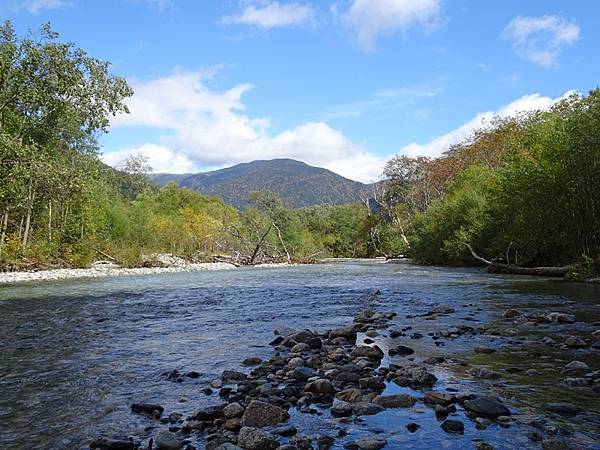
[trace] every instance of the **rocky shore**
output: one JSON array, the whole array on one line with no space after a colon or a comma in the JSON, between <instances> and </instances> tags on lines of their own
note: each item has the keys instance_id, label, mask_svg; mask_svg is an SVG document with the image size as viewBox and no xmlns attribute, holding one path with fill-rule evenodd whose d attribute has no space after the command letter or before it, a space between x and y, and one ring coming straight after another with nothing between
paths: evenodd
<instances>
[{"instance_id":1,"label":"rocky shore","mask_svg":"<svg viewBox=\"0 0 600 450\"><path fill-rule=\"evenodd\" d=\"M350 325L324 331L276 329L272 356L267 360L251 356L241 361L248 371L226 370L202 390L213 402L187 416L166 410L159 404L137 403L131 405L131 413L146 416L155 432L150 438L98 438L90 444L90 449L141 449L190 450L202 448L224 450L314 449L345 448L353 450L376 450L382 448L400 448L397 438L400 434L421 443L413 448L428 448L425 436L436 433L446 433L451 448L472 448L483 450L498 448L542 448L548 450L576 448L599 448L588 438L589 447L580 445L581 440L560 420L574 421L582 409L564 401L551 401L531 407L510 394L499 394L506 386L498 380L505 375L462 358L441 357L436 350L455 340L488 336L492 332L482 325L443 326L441 330L424 336L407 325L401 328L389 327L397 313L376 310L378 290L368 295L371 306L361 311ZM592 397L600 393L600 372L581 361L573 360L561 368L565 383L576 384ZM574 316L562 312L524 313L516 309L507 309L501 319L510 326L546 324L552 325L569 324L577 321ZM439 305L424 313L405 316L406 324L443 319L455 313L454 309L446 305ZM597 355L599 333L595 332L587 339L573 337L562 343L549 342L545 344L589 349ZM180 373L175 369L164 375L169 381L180 382L200 377L198 372ZM477 345L472 348L474 357L489 357L498 351L494 346ZM449 371L469 382L452 384L443 379ZM506 373L527 372L527 376L536 376L535 369L514 367ZM426 337L432 342L416 351L412 343L423 342ZM369 417L384 417L377 427L369 422ZM324 430L318 423L328 423Z\"/></svg>"}]
</instances>

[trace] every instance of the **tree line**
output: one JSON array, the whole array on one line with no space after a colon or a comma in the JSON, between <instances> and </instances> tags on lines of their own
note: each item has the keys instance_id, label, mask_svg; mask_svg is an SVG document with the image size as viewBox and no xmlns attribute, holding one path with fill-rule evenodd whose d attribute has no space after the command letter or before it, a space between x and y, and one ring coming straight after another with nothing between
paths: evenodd
<instances>
[{"instance_id":1,"label":"tree line","mask_svg":"<svg viewBox=\"0 0 600 450\"><path fill-rule=\"evenodd\" d=\"M372 195L352 204L289 209L273 192L252 192L248 208L241 212L215 198L170 185L159 189L148 182L145 159L132 157L117 170L100 162L98 138L107 131L112 115L128 112L125 102L133 93L125 80L109 73L109 63L92 57L72 43L62 43L49 25L20 38L8 20L0 29L0 270L43 267L84 266L95 260L108 258L128 267L147 263L149 254L171 253L198 261L226 260L239 264L252 264L263 261L305 261L326 257L363 257L408 255L420 262L438 264L473 264L479 262L520 267L577 265L581 277L598 270L600 255L600 95L598 88L585 96L573 94L548 110L525 113L509 118L497 118L438 158L395 156L385 166L382 181L374 185Z\"/></svg>"}]
</instances>

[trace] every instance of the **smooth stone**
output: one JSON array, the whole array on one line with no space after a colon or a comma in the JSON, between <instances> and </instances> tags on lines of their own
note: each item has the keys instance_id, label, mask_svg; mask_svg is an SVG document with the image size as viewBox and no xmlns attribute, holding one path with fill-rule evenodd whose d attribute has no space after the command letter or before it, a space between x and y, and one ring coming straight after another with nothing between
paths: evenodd
<instances>
[{"instance_id":1,"label":"smooth stone","mask_svg":"<svg viewBox=\"0 0 600 450\"><path fill-rule=\"evenodd\" d=\"M159 419L163 412L164 412L164 408L162 406L154 404L139 403L135 403L131 405L131 410L135 413L140 414L151 415Z\"/></svg>"},{"instance_id":2,"label":"smooth stone","mask_svg":"<svg viewBox=\"0 0 600 450\"><path fill-rule=\"evenodd\" d=\"M319 379L308 383L305 386L304 391L313 394L318 397L329 397L333 396L334 392L334 387L330 380L324 379Z\"/></svg>"},{"instance_id":3,"label":"smooth stone","mask_svg":"<svg viewBox=\"0 0 600 450\"><path fill-rule=\"evenodd\" d=\"M353 410L352 404L342 400L334 399L333 404L329 412L335 417L346 417L351 415Z\"/></svg>"},{"instance_id":4,"label":"smooth stone","mask_svg":"<svg viewBox=\"0 0 600 450\"><path fill-rule=\"evenodd\" d=\"M382 350L376 345L372 346L361 345L356 347L351 351L350 355L352 358L356 358L365 357L372 360L378 361L382 359L384 355Z\"/></svg>"},{"instance_id":5,"label":"smooth stone","mask_svg":"<svg viewBox=\"0 0 600 450\"><path fill-rule=\"evenodd\" d=\"M228 419L241 417L244 413L244 409L239 403L235 402L230 404L223 408L223 412L224 416Z\"/></svg>"},{"instance_id":6,"label":"smooth stone","mask_svg":"<svg viewBox=\"0 0 600 450\"><path fill-rule=\"evenodd\" d=\"M576 374L584 374L590 371L590 367L584 362L574 360L569 363L562 368L561 374L575 375Z\"/></svg>"},{"instance_id":7,"label":"smooth stone","mask_svg":"<svg viewBox=\"0 0 600 450\"><path fill-rule=\"evenodd\" d=\"M373 399L373 403L377 404L385 408L389 408L412 407L416 402L416 398L413 397L407 394L395 394L393 395L381 395L377 396Z\"/></svg>"},{"instance_id":8,"label":"smooth stone","mask_svg":"<svg viewBox=\"0 0 600 450\"><path fill-rule=\"evenodd\" d=\"M352 405L352 409L355 415L373 415L378 413L384 411L384 407L375 403L365 402L357 402Z\"/></svg>"},{"instance_id":9,"label":"smooth stone","mask_svg":"<svg viewBox=\"0 0 600 450\"><path fill-rule=\"evenodd\" d=\"M469 411L476 414L480 415L493 417L510 415L510 410L497 400L493 398L489 397L481 397L465 402L465 408Z\"/></svg>"},{"instance_id":10,"label":"smooth stone","mask_svg":"<svg viewBox=\"0 0 600 450\"><path fill-rule=\"evenodd\" d=\"M567 415L574 415L578 414L581 410L576 406L569 403L563 402L558 402L554 403L543 403L539 406L551 412Z\"/></svg>"},{"instance_id":11,"label":"smooth stone","mask_svg":"<svg viewBox=\"0 0 600 450\"><path fill-rule=\"evenodd\" d=\"M245 358L242 362L243 365L248 366L255 366L259 365L263 362L261 358L257 357L247 357L249 358Z\"/></svg>"},{"instance_id":12,"label":"smooth stone","mask_svg":"<svg viewBox=\"0 0 600 450\"><path fill-rule=\"evenodd\" d=\"M395 355L404 356L414 354L415 350L407 346L401 345L399 345L394 348L390 349L388 352L390 356L397 356Z\"/></svg>"},{"instance_id":13,"label":"smooth stone","mask_svg":"<svg viewBox=\"0 0 600 450\"><path fill-rule=\"evenodd\" d=\"M109 450L134 450L134 442L129 440L123 439L100 438L93 441L90 445L90 449Z\"/></svg>"},{"instance_id":14,"label":"smooth stone","mask_svg":"<svg viewBox=\"0 0 600 450\"><path fill-rule=\"evenodd\" d=\"M441 428L447 433L459 434L463 434L464 432L464 425L462 421L447 419L449 420L445 420L441 425Z\"/></svg>"},{"instance_id":15,"label":"smooth stone","mask_svg":"<svg viewBox=\"0 0 600 450\"><path fill-rule=\"evenodd\" d=\"M387 440L374 437L364 437L359 439L354 443L362 450L377 450L381 449L387 445Z\"/></svg>"},{"instance_id":16,"label":"smooth stone","mask_svg":"<svg viewBox=\"0 0 600 450\"><path fill-rule=\"evenodd\" d=\"M242 417L242 425L245 427L261 427L273 425L287 421L290 417L288 412L284 409L278 406L272 405L268 403L256 400L252 400L247 406Z\"/></svg>"},{"instance_id":17,"label":"smooth stone","mask_svg":"<svg viewBox=\"0 0 600 450\"><path fill-rule=\"evenodd\" d=\"M288 437L297 434L297 428L290 424L287 425L279 426L272 429L271 432L278 435Z\"/></svg>"},{"instance_id":18,"label":"smooth stone","mask_svg":"<svg viewBox=\"0 0 600 450\"><path fill-rule=\"evenodd\" d=\"M311 368L307 367L298 367L293 370L293 378L300 381L307 381L308 379L318 375L317 371Z\"/></svg>"},{"instance_id":19,"label":"smooth stone","mask_svg":"<svg viewBox=\"0 0 600 450\"><path fill-rule=\"evenodd\" d=\"M562 439L558 438L550 438L548 439L544 439L542 442L542 449L545 450L567 450L570 448L569 447L566 442Z\"/></svg>"},{"instance_id":20,"label":"smooth stone","mask_svg":"<svg viewBox=\"0 0 600 450\"><path fill-rule=\"evenodd\" d=\"M182 447L182 442L177 435L169 431L161 431L156 434L155 442L159 450L178 450Z\"/></svg>"}]
</instances>

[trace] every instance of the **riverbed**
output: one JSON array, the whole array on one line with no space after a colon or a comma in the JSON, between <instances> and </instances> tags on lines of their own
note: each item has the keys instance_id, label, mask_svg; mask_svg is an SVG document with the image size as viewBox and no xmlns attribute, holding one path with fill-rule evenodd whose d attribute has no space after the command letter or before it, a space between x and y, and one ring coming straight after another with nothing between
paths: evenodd
<instances>
[{"instance_id":1,"label":"riverbed","mask_svg":"<svg viewBox=\"0 0 600 450\"><path fill-rule=\"evenodd\" d=\"M131 412L130 405L136 402L158 403L168 411L188 415L198 407L219 402L218 396L202 392L224 369L245 370L240 362L249 355L267 359L274 353L270 343L277 327L322 331L351 323L356 314L368 306L398 314L377 339L383 349L402 342L414 349L413 362L433 356L444 356L448 361L432 369L439 380L435 388L490 393L501 397L518 419L508 424L493 424L482 430L459 409L453 416L465 422L463 435L444 433L432 411L420 403L409 409L388 411L343 425L327 415L291 414L302 432L336 434L344 426L346 438L334 441L337 449L364 433L385 435L389 448L473 448L473 442L485 441L499 448L541 448L533 433L545 438L554 435L579 448L600 448L600 396L588 386L567 386L559 370L574 358L588 364L591 371L600 369L599 355L592 333L600 328L600 286L534 278L491 275L472 270L352 261L276 268L248 268L211 272L169 273L17 284L0 286L0 449L83 449L100 436L131 436L143 442L165 427L162 423ZM562 312L576 316L575 323L553 323L503 319L502 315L511 307L522 312ZM581 410L574 417L545 411L540 405L550 399L566 400ZM442 336L452 326L482 327L475 333ZM480 366L501 375L496 379L481 379L470 372ZM561 346L566 336L580 336L586 345L573 348ZM454 311L429 318L422 315L443 303ZM173 369L183 374L195 371L201 376L174 381L167 376ZM203 449L203 435L190 436L190 444ZM493 354L474 354L476 345L496 349ZM410 421L420 424L419 431L410 434L405 427ZM411 328L392 340L388 330ZM375 303L368 294L377 288L380 292ZM405 359L392 357L391 362L402 363ZM545 336L557 344L543 344ZM540 427L531 421L546 420ZM533 368L539 375L526 375Z\"/></svg>"}]
</instances>

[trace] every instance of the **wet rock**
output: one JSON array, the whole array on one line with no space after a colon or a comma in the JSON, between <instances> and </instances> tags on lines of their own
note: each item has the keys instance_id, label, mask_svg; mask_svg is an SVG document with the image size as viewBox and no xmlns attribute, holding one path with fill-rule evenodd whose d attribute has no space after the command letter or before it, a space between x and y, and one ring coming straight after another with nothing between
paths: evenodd
<instances>
[{"instance_id":1,"label":"wet rock","mask_svg":"<svg viewBox=\"0 0 600 450\"><path fill-rule=\"evenodd\" d=\"M406 427L409 432L412 433L416 432L420 426L417 424L413 422L411 422L407 424Z\"/></svg>"},{"instance_id":2,"label":"wet rock","mask_svg":"<svg viewBox=\"0 0 600 450\"><path fill-rule=\"evenodd\" d=\"M489 397L481 397L465 402L464 406L467 410L477 415L493 417L504 416L510 415L510 411L501 403L496 399Z\"/></svg>"},{"instance_id":3,"label":"wet rock","mask_svg":"<svg viewBox=\"0 0 600 450\"><path fill-rule=\"evenodd\" d=\"M227 430L232 431L236 431L240 429L241 427L241 422L240 418L230 418L232 419L227 419L224 424L224 428Z\"/></svg>"},{"instance_id":4,"label":"wet rock","mask_svg":"<svg viewBox=\"0 0 600 450\"><path fill-rule=\"evenodd\" d=\"M221 444L216 447L215 450L243 450L235 444L228 442Z\"/></svg>"},{"instance_id":5,"label":"wet rock","mask_svg":"<svg viewBox=\"0 0 600 450\"><path fill-rule=\"evenodd\" d=\"M424 401L427 403L443 405L447 405L452 403L456 401L456 397L451 394L438 392L434 391L430 391L425 393Z\"/></svg>"},{"instance_id":6,"label":"wet rock","mask_svg":"<svg viewBox=\"0 0 600 450\"><path fill-rule=\"evenodd\" d=\"M414 354L414 349L411 348L407 346L401 345L399 345L394 348L390 349L388 352L390 356L405 356L409 355Z\"/></svg>"},{"instance_id":7,"label":"wet rock","mask_svg":"<svg viewBox=\"0 0 600 450\"><path fill-rule=\"evenodd\" d=\"M228 405L223 408L223 415L228 419L241 417L244 413L244 409L239 403L235 402Z\"/></svg>"},{"instance_id":8,"label":"wet rock","mask_svg":"<svg viewBox=\"0 0 600 450\"><path fill-rule=\"evenodd\" d=\"M317 371L311 368L302 366L303 367L298 367L293 370L293 378L299 381L306 381L310 378L314 377L318 375Z\"/></svg>"},{"instance_id":9,"label":"wet rock","mask_svg":"<svg viewBox=\"0 0 600 450\"><path fill-rule=\"evenodd\" d=\"M440 364L445 362L445 358L440 356L436 357L429 357L424 360L423 361L424 364L433 365L435 365Z\"/></svg>"},{"instance_id":10,"label":"wet rock","mask_svg":"<svg viewBox=\"0 0 600 450\"><path fill-rule=\"evenodd\" d=\"M189 378L196 379L200 377L201 375L199 372L195 371L189 371L184 375Z\"/></svg>"},{"instance_id":11,"label":"wet rock","mask_svg":"<svg viewBox=\"0 0 600 450\"><path fill-rule=\"evenodd\" d=\"M369 389L375 391L380 392L384 390L386 386L385 384L384 377L369 377L365 378L359 378L359 387L362 389Z\"/></svg>"},{"instance_id":12,"label":"wet rock","mask_svg":"<svg viewBox=\"0 0 600 450\"><path fill-rule=\"evenodd\" d=\"M165 409L162 406L154 404L139 403L135 403L131 405L131 409L134 413L146 415L151 416L156 418L160 418Z\"/></svg>"},{"instance_id":13,"label":"wet rock","mask_svg":"<svg viewBox=\"0 0 600 450\"><path fill-rule=\"evenodd\" d=\"M372 346L361 345L356 347L351 351L350 356L353 358L365 357L372 360L376 361L380 361L384 355L382 350L376 345Z\"/></svg>"},{"instance_id":14,"label":"wet rock","mask_svg":"<svg viewBox=\"0 0 600 450\"><path fill-rule=\"evenodd\" d=\"M275 438L272 434L256 428L250 427L243 427L240 431L238 438L238 445L245 449L252 450L270 450L276 448L278 444Z\"/></svg>"},{"instance_id":15,"label":"wet rock","mask_svg":"<svg viewBox=\"0 0 600 450\"><path fill-rule=\"evenodd\" d=\"M422 367L416 367L418 368L413 368L408 371L409 378L410 378L414 387L430 387L434 385L437 379L434 375L428 372L426 368Z\"/></svg>"},{"instance_id":16,"label":"wet rock","mask_svg":"<svg viewBox=\"0 0 600 450\"><path fill-rule=\"evenodd\" d=\"M262 401L254 400L249 403L242 417L242 423L244 427L261 427L273 425L287 421L290 417L288 412L282 408Z\"/></svg>"},{"instance_id":17,"label":"wet rock","mask_svg":"<svg viewBox=\"0 0 600 450\"><path fill-rule=\"evenodd\" d=\"M569 448L568 444L563 440L564 439L553 437L555 438L544 439L542 442L542 449L545 450L568 450Z\"/></svg>"},{"instance_id":18,"label":"wet rock","mask_svg":"<svg viewBox=\"0 0 600 450\"><path fill-rule=\"evenodd\" d=\"M580 337L578 336L569 336L565 339L564 343L567 347L574 348L583 348L587 346L586 342Z\"/></svg>"},{"instance_id":19,"label":"wet rock","mask_svg":"<svg viewBox=\"0 0 600 450\"><path fill-rule=\"evenodd\" d=\"M333 396L334 390L333 384L329 380L325 379L320 379L307 383L304 389L305 392L309 392L315 396L320 398Z\"/></svg>"},{"instance_id":20,"label":"wet rock","mask_svg":"<svg viewBox=\"0 0 600 450\"><path fill-rule=\"evenodd\" d=\"M383 439L373 436L368 436L359 439L354 443L362 450L377 450L381 449L387 445L387 440Z\"/></svg>"},{"instance_id":21,"label":"wet rock","mask_svg":"<svg viewBox=\"0 0 600 450\"><path fill-rule=\"evenodd\" d=\"M219 379L218 379L211 381L211 383L210 384L212 388L218 389L222 387L223 386L223 382Z\"/></svg>"},{"instance_id":22,"label":"wet rock","mask_svg":"<svg viewBox=\"0 0 600 450\"><path fill-rule=\"evenodd\" d=\"M574 360L569 363L562 368L561 374L571 375L584 374L590 371L590 367L584 362Z\"/></svg>"},{"instance_id":23,"label":"wet rock","mask_svg":"<svg viewBox=\"0 0 600 450\"><path fill-rule=\"evenodd\" d=\"M334 444L335 440L332 436L322 435L317 438L317 442L316 442L318 450L326 450L328 449Z\"/></svg>"},{"instance_id":24,"label":"wet rock","mask_svg":"<svg viewBox=\"0 0 600 450\"><path fill-rule=\"evenodd\" d=\"M504 311L503 316L503 318L509 319L521 316L522 314L519 310L510 308Z\"/></svg>"},{"instance_id":25,"label":"wet rock","mask_svg":"<svg viewBox=\"0 0 600 450\"><path fill-rule=\"evenodd\" d=\"M490 444L486 442L480 441L476 442L474 442L474 448L477 450L494 450L494 447Z\"/></svg>"},{"instance_id":26,"label":"wet rock","mask_svg":"<svg viewBox=\"0 0 600 450\"><path fill-rule=\"evenodd\" d=\"M477 346L474 348L474 352L480 354L491 354L496 352L496 349L492 348L493 347L481 346Z\"/></svg>"},{"instance_id":27,"label":"wet rock","mask_svg":"<svg viewBox=\"0 0 600 450\"><path fill-rule=\"evenodd\" d=\"M161 431L156 434L155 442L159 450L178 450L182 447L182 442L179 437L175 434L169 431Z\"/></svg>"},{"instance_id":28,"label":"wet rock","mask_svg":"<svg viewBox=\"0 0 600 450\"><path fill-rule=\"evenodd\" d=\"M463 434L464 432L464 425L462 421L448 419L444 421L441 425L441 427L445 432L455 434Z\"/></svg>"},{"instance_id":29,"label":"wet rock","mask_svg":"<svg viewBox=\"0 0 600 450\"><path fill-rule=\"evenodd\" d=\"M438 305L426 313L425 312L426 317L427 315L440 314L450 314L455 312L454 308L447 304L442 303Z\"/></svg>"},{"instance_id":30,"label":"wet rock","mask_svg":"<svg viewBox=\"0 0 600 450\"><path fill-rule=\"evenodd\" d=\"M173 424L178 422L181 420L182 416L182 414L176 412L172 412L168 417L168 421Z\"/></svg>"},{"instance_id":31,"label":"wet rock","mask_svg":"<svg viewBox=\"0 0 600 450\"><path fill-rule=\"evenodd\" d=\"M333 404L329 412L335 417L346 417L352 415L353 409L352 405L344 400L334 399Z\"/></svg>"},{"instance_id":32,"label":"wet rock","mask_svg":"<svg viewBox=\"0 0 600 450\"><path fill-rule=\"evenodd\" d=\"M100 438L93 441L90 445L90 449L107 450L134 450L134 442L130 440L124 439Z\"/></svg>"},{"instance_id":33,"label":"wet rock","mask_svg":"<svg viewBox=\"0 0 600 450\"><path fill-rule=\"evenodd\" d=\"M245 358L242 362L243 365L248 366L255 366L259 365L263 362L261 358L257 357L247 357L249 358Z\"/></svg>"},{"instance_id":34,"label":"wet rock","mask_svg":"<svg viewBox=\"0 0 600 450\"><path fill-rule=\"evenodd\" d=\"M572 323L576 322L576 319L574 315L564 313L556 312L552 312L546 316L549 321L556 323Z\"/></svg>"},{"instance_id":35,"label":"wet rock","mask_svg":"<svg viewBox=\"0 0 600 450\"><path fill-rule=\"evenodd\" d=\"M297 434L297 428L290 424L287 425L279 426L272 429L271 432L278 435L288 437Z\"/></svg>"},{"instance_id":36,"label":"wet rock","mask_svg":"<svg viewBox=\"0 0 600 450\"><path fill-rule=\"evenodd\" d=\"M338 392L335 396L336 398L343 401L351 403L355 403L360 402L364 400L364 393L360 389L351 388Z\"/></svg>"},{"instance_id":37,"label":"wet rock","mask_svg":"<svg viewBox=\"0 0 600 450\"><path fill-rule=\"evenodd\" d=\"M192 413L192 418L199 421L212 421L218 418L222 417L223 413L224 405L212 405L214 406L209 406L201 408L197 410Z\"/></svg>"},{"instance_id":38,"label":"wet rock","mask_svg":"<svg viewBox=\"0 0 600 450\"><path fill-rule=\"evenodd\" d=\"M309 351L311 349L310 345L309 345L305 343L298 343L292 347L290 351L293 353L301 353Z\"/></svg>"},{"instance_id":39,"label":"wet rock","mask_svg":"<svg viewBox=\"0 0 600 450\"><path fill-rule=\"evenodd\" d=\"M393 395L381 395L374 398L373 402L385 408L391 408L412 407L416 402L416 398L413 397L407 394L395 394Z\"/></svg>"},{"instance_id":40,"label":"wet rock","mask_svg":"<svg viewBox=\"0 0 600 450\"><path fill-rule=\"evenodd\" d=\"M224 370L221 376L221 379L223 383L227 383L235 381L242 381L247 379L247 375L241 372L230 370ZM217 386L212 386L215 387Z\"/></svg>"},{"instance_id":41,"label":"wet rock","mask_svg":"<svg viewBox=\"0 0 600 450\"><path fill-rule=\"evenodd\" d=\"M352 405L353 412L357 415L373 415L378 413L384 411L384 407L375 403L365 402L357 402Z\"/></svg>"},{"instance_id":42,"label":"wet rock","mask_svg":"<svg viewBox=\"0 0 600 450\"><path fill-rule=\"evenodd\" d=\"M578 414L581 410L576 406L569 403L563 402L558 402L554 403L543 403L540 405L542 408L555 413L566 415L574 415Z\"/></svg>"},{"instance_id":43,"label":"wet rock","mask_svg":"<svg viewBox=\"0 0 600 450\"><path fill-rule=\"evenodd\" d=\"M329 332L329 339L333 339L339 337L350 340L352 341L356 339L357 332L356 331L354 325L337 328Z\"/></svg>"}]
</instances>

